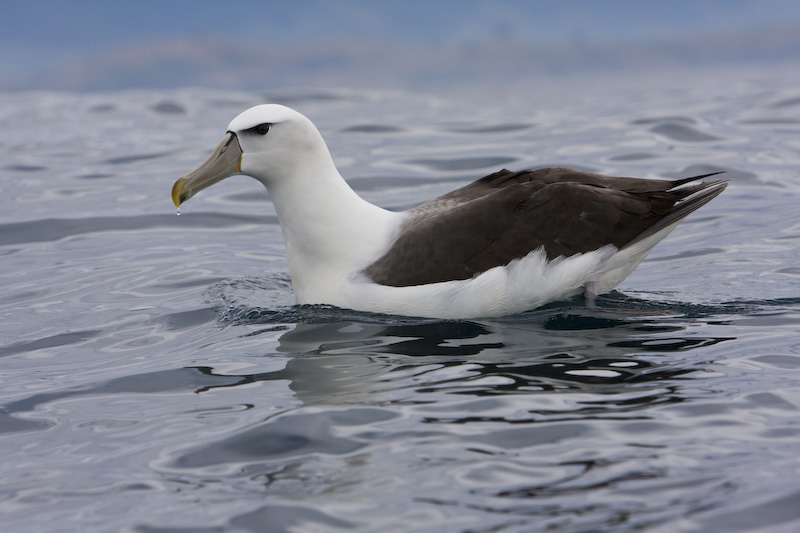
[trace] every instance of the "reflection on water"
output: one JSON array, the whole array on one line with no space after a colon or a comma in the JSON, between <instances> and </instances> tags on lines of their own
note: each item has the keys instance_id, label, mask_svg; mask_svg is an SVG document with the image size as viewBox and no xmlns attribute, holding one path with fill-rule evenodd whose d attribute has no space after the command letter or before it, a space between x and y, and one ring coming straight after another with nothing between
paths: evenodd
<instances>
[{"instance_id":1,"label":"reflection on water","mask_svg":"<svg viewBox=\"0 0 800 533\"><path fill-rule=\"evenodd\" d=\"M237 375L241 381L215 386L226 387L268 380L289 380L291 388L305 405L321 401L327 404L357 402L379 403L392 399L392 391L409 388L418 394L440 393L482 396L552 392L623 393L633 388L643 393L644 385L662 382L694 371L683 366L675 368L639 357L649 352L681 352L713 345L734 338L710 338L693 335L681 336L686 324L665 322L657 317L626 317L615 310L557 309L530 313L523 319L487 322L461 321L404 321L384 323L352 320L299 324L280 336L277 350L291 356L284 369L269 373ZM235 374L224 374L227 380Z\"/></svg>"}]
</instances>

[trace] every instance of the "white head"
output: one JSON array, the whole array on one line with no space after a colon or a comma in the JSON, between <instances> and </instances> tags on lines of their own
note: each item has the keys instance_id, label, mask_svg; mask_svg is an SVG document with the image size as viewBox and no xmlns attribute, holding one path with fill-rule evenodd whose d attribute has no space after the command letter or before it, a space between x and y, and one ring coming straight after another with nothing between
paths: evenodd
<instances>
[{"instance_id":1,"label":"white head","mask_svg":"<svg viewBox=\"0 0 800 533\"><path fill-rule=\"evenodd\" d=\"M177 207L200 191L228 177L239 174L245 174L256 178L268 187L298 174L308 174L330 169L333 164L323 139L315 126L308 118L286 106L274 104L266 104L253 107L240 114L230 122L226 135L207 161L197 169L176 181L171 195Z\"/></svg>"}]
</instances>

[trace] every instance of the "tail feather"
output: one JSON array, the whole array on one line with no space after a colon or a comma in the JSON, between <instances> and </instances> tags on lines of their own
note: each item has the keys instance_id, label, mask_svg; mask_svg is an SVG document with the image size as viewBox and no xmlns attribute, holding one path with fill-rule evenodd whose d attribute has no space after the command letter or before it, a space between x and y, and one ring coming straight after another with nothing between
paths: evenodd
<instances>
[{"instance_id":1,"label":"tail feather","mask_svg":"<svg viewBox=\"0 0 800 533\"><path fill-rule=\"evenodd\" d=\"M718 171L710 173L686 178L684 178L672 181L672 188L676 188L686 184L717 175L725 173L727 171ZM710 183L715 183L720 180L713 182ZM698 185L703 185L702 183Z\"/></svg>"},{"instance_id":2,"label":"tail feather","mask_svg":"<svg viewBox=\"0 0 800 533\"><path fill-rule=\"evenodd\" d=\"M693 212L709 202L721 193L727 186L728 182L723 180L703 182L684 187L680 186L708 177L720 174L721 171L673 181L673 186L668 192L678 195L678 200L668 214L635 238L626 247L636 243L662 230L679 222Z\"/></svg>"}]
</instances>

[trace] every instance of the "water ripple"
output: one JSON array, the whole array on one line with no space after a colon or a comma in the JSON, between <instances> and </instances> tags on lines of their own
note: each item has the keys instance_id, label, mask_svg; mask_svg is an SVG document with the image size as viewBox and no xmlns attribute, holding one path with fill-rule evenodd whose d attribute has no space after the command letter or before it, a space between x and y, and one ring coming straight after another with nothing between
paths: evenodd
<instances>
[{"instance_id":1,"label":"water ripple","mask_svg":"<svg viewBox=\"0 0 800 533\"><path fill-rule=\"evenodd\" d=\"M0 467L0 510L6 530L50 530L64 523L82 530L197 531L318 529L364 531L644 531L760 529L787 533L796 527L800 300L797 284L797 195L796 85L746 84L733 85L677 81L678 89L616 84L614 90L594 85L585 99L530 86L476 102L414 94L320 90L245 94L196 89L98 94L6 93L0 123L15 135L2 145L4 199L0 233L2 288L0 434L6 455ZM623 285L588 308L580 298L496 320L448 321L377 315L321 306L295 306L279 224L270 203L251 181L233 179L193 199L195 207L176 218L168 193L173 180L201 162L235 113L266 100L298 105L318 123L343 174L366 199L385 207L412 206L501 167L520 168L560 165L618 175L676 177L726 170L727 192L679 227ZM63 133L41 141L41 124Z\"/></svg>"}]
</instances>

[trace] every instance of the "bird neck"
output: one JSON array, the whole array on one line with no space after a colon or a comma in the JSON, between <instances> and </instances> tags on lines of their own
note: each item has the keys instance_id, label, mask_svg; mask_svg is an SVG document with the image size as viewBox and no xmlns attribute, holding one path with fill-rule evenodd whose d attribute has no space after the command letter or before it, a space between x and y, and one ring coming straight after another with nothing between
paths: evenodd
<instances>
[{"instance_id":1,"label":"bird neck","mask_svg":"<svg viewBox=\"0 0 800 533\"><path fill-rule=\"evenodd\" d=\"M331 272L349 273L360 271L382 255L400 222L400 214L387 211L364 200L351 189L330 160L330 165L325 164L302 170L291 177L266 184L277 213L286 244L290 271L296 296L300 303L318 303L327 288L322 287Z\"/></svg>"}]
</instances>

